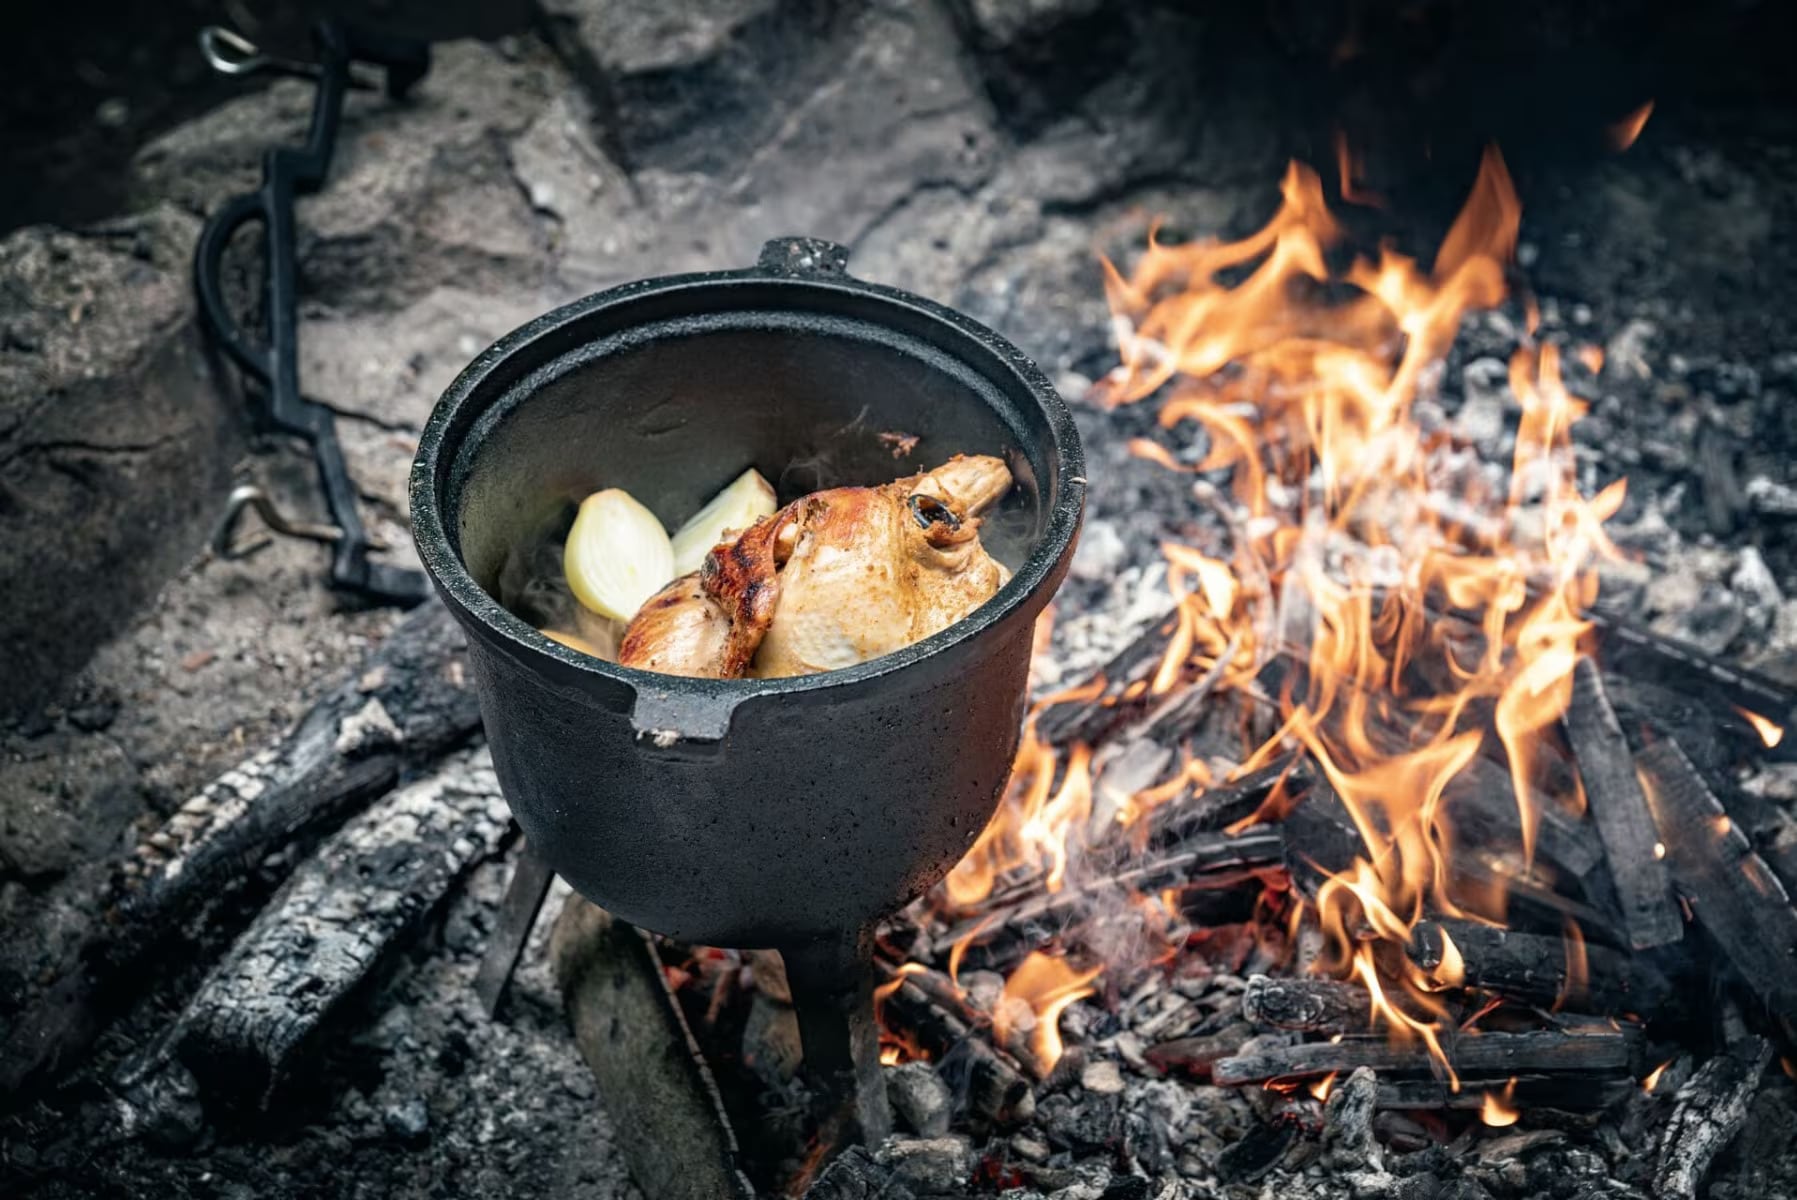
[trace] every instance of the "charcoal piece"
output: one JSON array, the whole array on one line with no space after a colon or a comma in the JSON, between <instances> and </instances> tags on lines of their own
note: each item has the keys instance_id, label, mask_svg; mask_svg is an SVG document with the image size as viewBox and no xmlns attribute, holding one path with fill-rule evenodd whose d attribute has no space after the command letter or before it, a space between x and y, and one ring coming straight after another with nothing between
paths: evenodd
<instances>
[{"instance_id":1,"label":"charcoal piece","mask_svg":"<svg viewBox=\"0 0 1797 1200\"><path fill-rule=\"evenodd\" d=\"M896 1190L891 1185L892 1170L876 1162L871 1152L857 1145L847 1149L824 1167L805 1193L805 1200L874 1200L892 1195Z\"/></svg>"},{"instance_id":2,"label":"charcoal piece","mask_svg":"<svg viewBox=\"0 0 1797 1200\"><path fill-rule=\"evenodd\" d=\"M1504 929L1469 921L1420 921L1413 930L1407 953L1417 965L1430 970L1442 965L1450 941L1461 962L1465 985L1489 989L1508 999L1546 1005L1562 1001L1581 1012L1625 1012L1648 1016L1658 1016L1672 989L1664 975L1646 961L1603 946L1587 944L1582 948L1583 968L1573 967L1574 985L1569 988L1568 944L1565 938Z\"/></svg>"},{"instance_id":3,"label":"charcoal piece","mask_svg":"<svg viewBox=\"0 0 1797 1200\"><path fill-rule=\"evenodd\" d=\"M233 889L280 847L308 839L468 738L480 725L478 701L464 665L464 637L445 607L431 600L407 616L380 647L328 691L294 727L184 802L169 820L127 856L110 895L110 921L95 923L91 937L52 988L26 1010L0 1049L0 1094L16 1092L27 1080L56 1071L89 1043L117 1004L142 994L141 969L202 910Z\"/></svg>"},{"instance_id":4,"label":"charcoal piece","mask_svg":"<svg viewBox=\"0 0 1797 1200\"><path fill-rule=\"evenodd\" d=\"M1122 1135L1121 1107L1117 1097L1083 1093L1078 1095L1063 1092L1048 1096L1038 1103L1035 1120L1053 1146L1081 1153L1088 1153L1116 1143Z\"/></svg>"},{"instance_id":5,"label":"charcoal piece","mask_svg":"<svg viewBox=\"0 0 1797 1200\"><path fill-rule=\"evenodd\" d=\"M1295 1122L1282 1120L1257 1125L1240 1139L1224 1149L1217 1157L1216 1168L1218 1177L1226 1183L1252 1183L1263 1177L1281 1162L1297 1140L1299 1131Z\"/></svg>"},{"instance_id":6,"label":"charcoal piece","mask_svg":"<svg viewBox=\"0 0 1797 1200\"><path fill-rule=\"evenodd\" d=\"M1384 1170L1382 1150L1374 1135L1373 1122L1379 1086L1373 1070L1363 1066L1355 1069L1331 1091L1326 1101L1324 1133L1324 1160L1334 1168L1346 1172L1379 1172Z\"/></svg>"},{"instance_id":7,"label":"charcoal piece","mask_svg":"<svg viewBox=\"0 0 1797 1200\"><path fill-rule=\"evenodd\" d=\"M960 1136L945 1136L926 1138L911 1138L896 1136L887 1139L875 1154L875 1161L890 1170L895 1180L923 1194L958 1193L965 1188L974 1168L972 1148L967 1138Z\"/></svg>"},{"instance_id":8,"label":"charcoal piece","mask_svg":"<svg viewBox=\"0 0 1797 1200\"><path fill-rule=\"evenodd\" d=\"M1489 1032L1443 1039L1443 1049L1457 1073L1486 1074L1563 1071L1625 1074L1633 1068L1640 1037L1632 1027L1593 1026L1572 1030L1543 1030L1523 1032ZM1276 1078L1306 1078L1366 1066L1378 1071L1428 1073L1432 1062L1428 1047L1419 1041L1396 1043L1380 1035L1343 1037L1338 1040L1258 1049L1220 1060L1213 1067L1213 1080L1220 1084L1254 1083Z\"/></svg>"},{"instance_id":9,"label":"charcoal piece","mask_svg":"<svg viewBox=\"0 0 1797 1200\"><path fill-rule=\"evenodd\" d=\"M1693 1200L1714 1158L1732 1142L1747 1120L1750 1106L1773 1052L1767 1039L1752 1037L1709 1060L1675 1095L1673 1112L1661 1136L1654 1175L1655 1195L1666 1200Z\"/></svg>"},{"instance_id":10,"label":"charcoal piece","mask_svg":"<svg viewBox=\"0 0 1797 1200\"><path fill-rule=\"evenodd\" d=\"M1726 663L1694 647L1656 633L1600 608L1589 614L1599 633L1599 656L1609 674L1624 676L1633 681L1654 683L1675 694L1701 696L1710 708L1724 711L1711 713L1704 723L1714 720L1746 722L1732 711L1736 707L1745 708L1788 728L1797 720L1797 691L1757 672ZM1763 751L1774 757L1796 750L1782 742L1779 747Z\"/></svg>"},{"instance_id":11,"label":"charcoal piece","mask_svg":"<svg viewBox=\"0 0 1797 1200\"><path fill-rule=\"evenodd\" d=\"M550 955L579 1050L592 1071L633 1178L648 1200L754 1200L755 1192L740 1167L740 1149L713 1079L670 986L649 934L616 919L577 895L569 897L552 931ZM855 1161L839 1168L837 1191L818 1191L825 1179L814 1184L811 1195L848 1198L875 1193L847 1190L862 1164ZM849 1150L824 1170L826 1176L860 1150ZM886 1177L869 1162L867 1175Z\"/></svg>"},{"instance_id":12,"label":"charcoal piece","mask_svg":"<svg viewBox=\"0 0 1797 1200\"><path fill-rule=\"evenodd\" d=\"M1026 1117L1032 1102L1031 1086L1015 1063L971 1030L958 1012L943 1008L908 977L901 977L888 965L876 962L875 969L882 985L879 990L881 1019L886 1028L914 1037L923 1048L937 1057L937 1070L954 1095L957 1107L982 1124L1007 1125Z\"/></svg>"},{"instance_id":13,"label":"charcoal piece","mask_svg":"<svg viewBox=\"0 0 1797 1200\"><path fill-rule=\"evenodd\" d=\"M263 1104L357 986L377 970L477 861L496 853L508 828L509 816L485 748L452 756L433 774L393 793L346 824L302 864L208 976L176 1023L170 1046L210 1096Z\"/></svg>"},{"instance_id":14,"label":"charcoal piece","mask_svg":"<svg viewBox=\"0 0 1797 1200\"><path fill-rule=\"evenodd\" d=\"M1653 782L1652 797L1654 816L1676 887L1706 934L1745 985L1777 1016L1787 1021L1797 1019L1797 912L1782 885L1746 841L1675 741L1668 739L1656 743L1640 755L1641 766Z\"/></svg>"},{"instance_id":15,"label":"charcoal piece","mask_svg":"<svg viewBox=\"0 0 1797 1200\"><path fill-rule=\"evenodd\" d=\"M888 1068L884 1073L891 1107L903 1124L913 1132L925 1138L941 1137L949 1131L952 1112L953 1095L930 1062L914 1061Z\"/></svg>"},{"instance_id":16,"label":"charcoal piece","mask_svg":"<svg viewBox=\"0 0 1797 1200\"><path fill-rule=\"evenodd\" d=\"M1571 701L1564 716L1567 735L1573 747L1593 819L1602 841L1631 947L1645 949L1675 943L1683 938L1683 922L1671 891L1669 874L1655 846L1660 840L1639 781L1630 748L1606 696L1595 661L1581 658L1575 669Z\"/></svg>"},{"instance_id":17,"label":"charcoal piece","mask_svg":"<svg viewBox=\"0 0 1797 1200\"><path fill-rule=\"evenodd\" d=\"M1506 766L1482 755L1474 757L1447 785L1442 806L1442 819L1453 830L1457 846L1521 846L1521 816L1514 796L1514 783ZM1531 790L1529 800L1537 821L1534 846L1537 859L1560 867L1573 876L1583 879L1604 863L1604 850L1597 831L1588 821L1568 816L1552 798Z\"/></svg>"},{"instance_id":18,"label":"charcoal piece","mask_svg":"<svg viewBox=\"0 0 1797 1200\"><path fill-rule=\"evenodd\" d=\"M1286 1030L1337 1033L1365 1031L1371 1022L1371 997L1365 988L1349 982L1320 979L1278 979L1258 974L1250 977L1242 996L1242 1014L1246 1020L1257 1026Z\"/></svg>"},{"instance_id":19,"label":"charcoal piece","mask_svg":"<svg viewBox=\"0 0 1797 1200\"><path fill-rule=\"evenodd\" d=\"M1242 1022L1235 1022L1209 1034L1171 1039L1149 1047L1145 1053L1146 1060L1158 1069L1165 1071L1177 1068L1200 1076L1208 1075L1215 1061L1236 1054L1253 1034L1252 1027Z\"/></svg>"},{"instance_id":20,"label":"charcoal piece","mask_svg":"<svg viewBox=\"0 0 1797 1200\"><path fill-rule=\"evenodd\" d=\"M1319 775L1303 798L1279 826L1282 837L1284 862L1298 890L1313 901L1322 885L1330 876L1346 871L1357 859L1370 856L1360 831L1346 807L1332 788Z\"/></svg>"}]
</instances>

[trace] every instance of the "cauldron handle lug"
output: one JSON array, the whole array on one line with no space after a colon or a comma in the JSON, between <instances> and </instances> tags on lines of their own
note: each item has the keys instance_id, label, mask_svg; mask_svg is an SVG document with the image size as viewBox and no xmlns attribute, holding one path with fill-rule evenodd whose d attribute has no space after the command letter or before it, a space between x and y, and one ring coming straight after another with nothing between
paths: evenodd
<instances>
[{"instance_id":1,"label":"cauldron handle lug","mask_svg":"<svg viewBox=\"0 0 1797 1200\"><path fill-rule=\"evenodd\" d=\"M757 268L767 274L815 278L846 277L849 250L842 245L822 239L794 236L788 236L767 240L760 253Z\"/></svg>"},{"instance_id":2,"label":"cauldron handle lug","mask_svg":"<svg viewBox=\"0 0 1797 1200\"><path fill-rule=\"evenodd\" d=\"M727 737L737 701L729 697L638 688L631 717L636 740L643 749L672 756L706 756L718 753Z\"/></svg>"}]
</instances>

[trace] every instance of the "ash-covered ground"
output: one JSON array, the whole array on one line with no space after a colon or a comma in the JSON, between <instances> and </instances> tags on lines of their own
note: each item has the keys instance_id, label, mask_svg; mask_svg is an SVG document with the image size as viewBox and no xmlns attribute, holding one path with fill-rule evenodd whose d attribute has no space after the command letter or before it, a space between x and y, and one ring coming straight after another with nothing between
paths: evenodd
<instances>
[{"instance_id":1,"label":"ash-covered ground","mask_svg":"<svg viewBox=\"0 0 1797 1200\"><path fill-rule=\"evenodd\" d=\"M1442 53L1331 68L1347 31L1323 20L1198 17L1153 4L923 2L844 7L764 0L681 7L553 0L506 37L439 44L432 73L408 103L353 96L330 186L300 206L303 386L332 405L373 528L405 546L405 478L416 432L440 391L477 350L534 314L600 287L649 275L750 264L764 238L798 232L847 244L858 275L926 293L992 324L1039 360L1074 403L1113 360L1097 255L1139 247L1147 216L1165 215L1169 234L1246 233L1271 213L1282 160L1297 153L1329 172L1335 123L1351 126L1389 208L1346 213L1352 228L1428 253L1472 180L1482 135L1501 134L1524 204L1520 273L1540 299L1545 333L1607 346L1603 375L1572 380L1594 409L1579 429L1594 483L1631 478L1619 539L1642 559L1609 584L1638 617L1716 653L1797 682L1797 498L1792 225L1797 199L1790 112L1713 82L1762 70L1768 6L1741 5L1739 42L1661 17L1648 62L1607 91L1576 71L1635 11L1607 5L1573 29L1542 24L1542 78L1517 66L1516 35L1450 28ZM185 796L291 720L396 617L343 604L322 587L323 550L281 540L246 561L216 562L201 547L232 482L263 480L296 512L317 513L307 463L291 446L251 445L195 330L186 272L199 220L229 194L254 186L263 149L301 136L310 87L258 84L138 145L115 189L116 214L76 229L31 225L0 239L0 637L8 663L0 790L0 1023L63 972L116 859ZM141 999L66 1090L24 1100L0 1128L0 1167L15 1193L39 1195L632 1195L537 951L500 1024L482 1020L468 987L507 867L483 865L426 937L370 992L291 1101L243 1120L208 1119L160 1140L121 1140L100 1081L179 1006L218 930L146 979ZM1179 478L1126 452L1153 410L1081 407L1092 503L1045 678L1073 680L1106 658L1167 604L1156 545L1197 520ZM1766 1088L1747 1134L1718 1165L1712 1196L1769 1197L1797 1191L1797 1161L1765 1133L1794 1126L1789 1083ZM1509 352L1514 314L1473 320L1443 374L1442 406L1503 405L1484 360ZM1665 84L1641 141L1620 156L1604 149L1603 127ZM1481 1181L1493 1196L1533 1196L1549 1185L1526 1170ZM1630 1144L1602 1144L1601 1178L1629 1179ZM1788 807L1797 783L1782 776L1762 786Z\"/></svg>"}]
</instances>

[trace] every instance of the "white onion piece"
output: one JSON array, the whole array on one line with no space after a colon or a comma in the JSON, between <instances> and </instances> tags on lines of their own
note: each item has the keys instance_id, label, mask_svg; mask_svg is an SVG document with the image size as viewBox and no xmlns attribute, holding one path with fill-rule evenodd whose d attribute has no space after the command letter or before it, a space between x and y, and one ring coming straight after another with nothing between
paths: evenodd
<instances>
[{"instance_id":1,"label":"white onion piece","mask_svg":"<svg viewBox=\"0 0 1797 1200\"><path fill-rule=\"evenodd\" d=\"M710 550L732 533L740 533L776 510L775 490L759 472L750 467L709 501L675 533L672 539L674 576L679 577L699 569Z\"/></svg>"},{"instance_id":2,"label":"white onion piece","mask_svg":"<svg viewBox=\"0 0 1797 1200\"><path fill-rule=\"evenodd\" d=\"M620 488L597 491L582 502L566 542L563 567L570 588L581 604L601 616L628 622L646 601L674 578L673 550L665 529L655 515Z\"/></svg>"}]
</instances>

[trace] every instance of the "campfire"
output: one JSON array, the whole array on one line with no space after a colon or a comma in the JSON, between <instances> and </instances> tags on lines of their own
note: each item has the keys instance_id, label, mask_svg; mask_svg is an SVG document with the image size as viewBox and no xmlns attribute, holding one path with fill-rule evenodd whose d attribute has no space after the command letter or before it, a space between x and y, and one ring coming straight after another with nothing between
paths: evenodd
<instances>
[{"instance_id":1,"label":"campfire","mask_svg":"<svg viewBox=\"0 0 1797 1200\"><path fill-rule=\"evenodd\" d=\"M1030 715L1003 808L940 888L882 928L877 968L883 1063L950 1083L945 1093L894 1086L900 1117L917 1135L1025 1129L987 1152L974 1174L989 1185L1055 1178L1055 1149L1154 1155L1105 1105L1135 1077L1240 1089L1258 1120L1214 1160L1219 1183L1258 1180L1307 1139L1351 1146L1357 1171L1381 1173L1374 1116L1400 1115L1385 1138L1514 1125L1531 1111L1596 1114L1640 1093L1678 1092L1656 1186L1686 1195L1739 1123L1755 1080L1797 1011L1797 916L1782 886L1737 830L1683 741L1738 755L1778 744L1779 689L1631 626L1604 609L1602 571L1624 557L1604 532L1626 497L1624 480L1595 489L1572 434L1585 409L1575 382L1602 369L1600 347L1545 339L1513 261L1522 211L1495 147L1433 261L1354 255L1312 169L1292 163L1273 219L1245 239L1151 240L1130 270L1104 264L1120 362L1087 397L1094 404L1155 406L1158 431L1131 450L1190 479L1192 541L1164 544L1171 607L1083 683L1046 689ZM1481 453L1474 424L1494 415L1443 403L1440 366L1468 316L1505 305L1519 316L1506 378L1517 408L1507 464ZM709 998L695 1020L714 1024L735 957L686 960L676 978ZM1660 700L1668 680L1706 709L1703 725ZM789 1187L800 1192L820 1164L814 1146Z\"/></svg>"}]
</instances>

